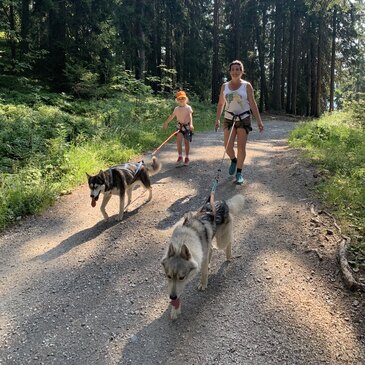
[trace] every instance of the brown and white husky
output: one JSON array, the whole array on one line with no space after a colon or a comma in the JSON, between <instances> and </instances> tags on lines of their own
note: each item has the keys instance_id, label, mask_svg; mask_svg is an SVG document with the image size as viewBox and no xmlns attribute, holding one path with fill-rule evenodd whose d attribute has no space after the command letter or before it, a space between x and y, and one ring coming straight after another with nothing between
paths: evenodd
<instances>
[{"instance_id":1,"label":"brown and white husky","mask_svg":"<svg viewBox=\"0 0 365 365\"><path fill-rule=\"evenodd\" d=\"M180 297L187 283L201 271L201 278L198 287L199 290L206 290L208 281L208 268L212 253L212 241L215 236L216 242L215 247L225 251L227 260L230 260L232 255L231 250L233 239L233 217L243 210L244 200L243 195L237 195L226 201L219 201L215 203L215 215L212 209L210 203L205 204L196 214L191 213L185 214L185 219L182 225L178 225L174 230L169 244L162 260L162 263L168 283L168 290L171 301L171 318L176 319L181 312L181 308Z\"/></svg>"}]
</instances>

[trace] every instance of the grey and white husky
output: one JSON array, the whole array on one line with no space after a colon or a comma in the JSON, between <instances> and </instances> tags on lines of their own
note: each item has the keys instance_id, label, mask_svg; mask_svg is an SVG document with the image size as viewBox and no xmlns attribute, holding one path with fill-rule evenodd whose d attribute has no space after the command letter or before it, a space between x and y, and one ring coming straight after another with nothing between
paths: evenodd
<instances>
[{"instance_id":1,"label":"grey and white husky","mask_svg":"<svg viewBox=\"0 0 365 365\"><path fill-rule=\"evenodd\" d=\"M181 308L180 297L187 283L200 271L201 277L198 287L199 290L205 290L208 282L208 268L211 258L213 245L212 241L215 236L217 249L225 250L227 260L230 260L232 256L233 228L233 215L236 215L243 210L244 199L242 195L236 195L227 201L219 201L215 203L215 215L212 209L210 203L206 203L197 213L186 213L184 222L176 227L173 232L172 237L161 263L162 263L168 282L168 289L172 307L171 310L171 318L175 320L181 312Z\"/></svg>"},{"instance_id":2,"label":"grey and white husky","mask_svg":"<svg viewBox=\"0 0 365 365\"><path fill-rule=\"evenodd\" d=\"M150 166L146 166L143 161L136 163L127 163L122 165L114 166L104 171L100 171L97 175L91 176L87 174L90 191L91 203L92 207L95 207L100 194L103 193L103 199L100 208L102 214L105 220L109 219L105 209L112 195L118 195L120 200L119 209L118 220L122 220L125 207L125 194L128 198L127 206L131 202L133 186L142 185L149 190L148 202L152 199L152 189L150 179L150 177L160 171L161 167L161 164L154 155Z\"/></svg>"}]
</instances>

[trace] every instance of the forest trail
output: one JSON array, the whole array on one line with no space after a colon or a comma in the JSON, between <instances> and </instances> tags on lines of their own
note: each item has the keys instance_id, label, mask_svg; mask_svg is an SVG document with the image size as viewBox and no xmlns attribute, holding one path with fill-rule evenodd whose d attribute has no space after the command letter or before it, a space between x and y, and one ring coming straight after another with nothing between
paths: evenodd
<instances>
[{"instance_id":1,"label":"forest trail","mask_svg":"<svg viewBox=\"0 0 365 365\"><path fill-rule=\"evenodd\" d=\"M242 187L236 186L226 172L229 162L225 161L216 195L217 199L229 198L236 193L242 193L247 201L243 214L236 219L233 253L237 258L227 265L222 252L214 252L207 291L199 292L196 287L198 278L188 285L182 299L182 317L173 323L169 318L167 287L160 261L172 231L172 226L188 211L197 209L206 198L223 153L221 131L194 135L190 167L175 168L176 153L175 144L168 145L159 155L164 165L162 171L153 178L153 200L141 206L147 194L134 201L123 221L103 223L98 203L97 208L91 208L88 188L84 184L70 195L61 197L56 205L39 217L30 218L0 235L0 364L201 364L365 364L365 309L363 297L347 291L342 284L336 259L336 235L331 232L330 222L311 214L309 192L315 181L311 168L298 160L298 153L287 146L287 136L296 123L280 120L265 121L265 132L261 135L256 130L250 135L244 172L246 182ZM117 199L113 197L106 210L112 215L118 211ZM142 190L138 188L133 195L133 199L139 196Z\"/></svg>"}]
</instances>

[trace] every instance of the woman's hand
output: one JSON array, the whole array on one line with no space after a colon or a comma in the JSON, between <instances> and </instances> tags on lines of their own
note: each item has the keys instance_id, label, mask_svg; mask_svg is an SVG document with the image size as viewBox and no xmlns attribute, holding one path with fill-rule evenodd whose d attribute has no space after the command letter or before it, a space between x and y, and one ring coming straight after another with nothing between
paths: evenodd
<instances>
[{"instance_id":1,"label":"woman's hand","mask_svg":"<svg viewBox=\"0 0 365 365\"><path fill-rule=\"evenodd\" d=\"M264 126L261 120L257 122L258 127L260 132L263 132L264 130Z\"/></svg>"},{"instance_id":2,"label":"woman's hand","mask_svg":"<svg viewBox=\"0 0 365 365\"><path fill-rule=\"evenodd\" d=\"M218 129L220 126L220 121L218 118L215 123L215 129Z\"/></svg>"},{"instance_id":3,"label":"woman's hand","mask_svg":"<svg viewBox=\"0 0 365 365\"><path fill-rule=\"evenodd\" d=\"M162 127L162 129L166 129L168 125L168 124L169 123L165 122Z\"/></svg>"}]
</instances>

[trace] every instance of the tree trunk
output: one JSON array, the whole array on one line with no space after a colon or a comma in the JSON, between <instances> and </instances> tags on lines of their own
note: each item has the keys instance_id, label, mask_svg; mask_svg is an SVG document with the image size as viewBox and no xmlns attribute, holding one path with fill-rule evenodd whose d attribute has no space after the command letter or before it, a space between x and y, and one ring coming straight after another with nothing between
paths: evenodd
<instances>
[{"instance_id":1,"label":"tree trunk","mask_svg":"<svg viewBox=\"0 0 365 365\"><path fill-rule=\"evenodd\" d=\"M49 13L49 65L51 72L51 77L53 84L53 88L57 91L63 91L67 89L66 83L67 81L65 76L66 60L66 0L59 0L56 6L52 7Z\"/></svg>"},{"instance_id":2,"label":"tree trunk","mask_svg":"<svg viewBox=\"0 0 365 365\"><path fill-rule=\"evenodd\" d=\"M23 55L28 52L29 48L28 38L29 34L29 8L30 0L22 0L22 4L21 23L21 40L20 47Z\"/></svg>"},{"instance_id":3,"label":"tree trunk","mask_svg":"<svg viewBox=\"0 0 365 365\"><path fill-rule=\"evenodd\" d=\"M293 33L294 23L294 9L291 9L290 13L289 32L289 40L288 59L287 80L287 90L286 111L287 113L291 113L292 107L292 102L291 98L292 92L292 88L293 66L293 39L294 31Z\"/></svg>"},{"instance_id":4,"label":"tree trunk","mask_svg":"<svg viewBox=\"0 0 365 365\"><path fill-rule=\"evenodd\" d=\"M234 23L233 32L232 32L234 36L234 59L240 59L241 41L241 21L242 17L241 10L241 2L240 0L236 0L234 5L235 11L233 15Z\"/></svg>"},{"instance_id":5,"label":"tree trunk","mask_svg":"<svg viewBox=\"0 0 365 365\"><path fill-rule=\"evenodd\" d=\"M266 8L263 11L263 18L261 26L257 16L255 23L257 44L258 48L258 54L260 69L260 92L259 107L260 111L268 110L268 94L266 81L265 62L265 53L264 30L264 26L266 23L265 15L266 13Z\"/></svg>"},{"instance_id":6,"label":"tree trunk","mask_svg":"<svg viewBox=\"0 0 365 365\"><path fill-rule=\"evenodd\" d=\"M314 115L315 117L319 117L321 113L321 104L320 106L321 98L321 90L322 68L322 48L323 36L322 32L323 24L323 19L319 17L318 34L318 38L317 59L317 63L316 68L317 72L316 77L316 87L315 91L314 110Z\"/></svg>"},{"instance_id":7,"label":"tree trunk","mask_svg":"<svg viewBox=\"0 0 365 365\"><path fill-rule=\"evenodd\" d=\"M298 78L298 60L299 58L298 39L300 25L299 16L296 11L294 23L293 50L292 73L292 77L291 98L290 96L291 102L291 109L290 109L292 114L297 114L297 100Z\"/></svg>"},{"instance_id":8,"label":"tree trunk","mask_svg":"<svg viewBox=\"0 0 365 365\"><path fill-rule=\"evenodd\" d=\"M138 4L139 4L137 12L137 19L138 25L137 23L138 41L137 56L136 79L138 79L143 80L145 75L146 63L146 59L145 42L146 44L144 29L143 30L144 12L145 14L144 7L144 2L139 0Z\"/></svg>"},{"instance_id":9,"label":"tree trunk","mask_svg":"<svg viewBox=\"0 0 365 365\"><path fill-rule=\"evenodd\" d=\"M214 11L213 15L214 19L213 34L213 51L212 68L211 101L214 105L218 102L219 96L219 89L220 81L219 74L220 76L219 67L219 14L220 0L214 0Z\"/></svg>"},{"instance_id":10,"label":"tree trunk","mask_svg":"<svg viewBox=\"0 0 365 365\"><path fill-rule=\"evenodd\" d=\"M336 35L337 13L337 7L335 6L333 11L332 28L332 52L331 56L330 77L330 98L329 103L330 101L329 110L330 112L334 110L334 89L335 71L336 49Z\"/></svg>"},{"instance_id":11,"label":"tree trunk","mask_svg":"<svg viewBox=\"0 0 365 365\"><path fill-rule=\"evenodd\" d=\"M14 62L16 59L16 40L15 33L16 35L15 16L15 11L13 3L10 3L9 8L9 24L11 33L10 36L10 42L11 58Z\"/></svg>"},{"instance_id":12,"label":"tree trunk","mask_svg":"<svg viewBox=\"0 0 365 365\"><path fill-rule=\"evenodd\" d=\"M273 109L277 110L281 110L282 107L281 102L281 73L282 51L282 41L283 15L282 0L276 0L275 25L275 30L274 53L274 67L273 90L273 95L272 99L273 103Z\"/></svg>"}]
</instances>

